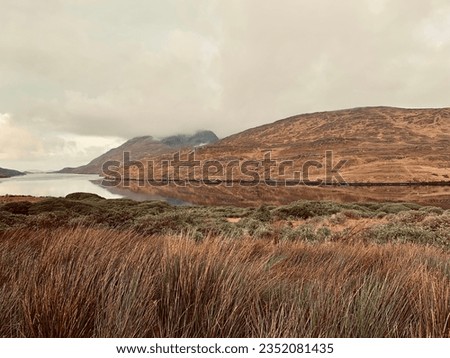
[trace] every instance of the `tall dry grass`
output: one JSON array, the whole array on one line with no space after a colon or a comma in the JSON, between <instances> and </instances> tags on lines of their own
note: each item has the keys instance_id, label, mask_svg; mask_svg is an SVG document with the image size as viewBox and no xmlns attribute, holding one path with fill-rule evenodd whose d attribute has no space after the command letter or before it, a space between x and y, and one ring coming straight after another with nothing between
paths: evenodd
<instances>
[{"instance_id":1,"label":"tall dry grass","mask_svg":"<svg viewBox=\"0 0 450 358\"><path fill-rule=\"evenodd\" d=\"M350 245L340 242L310 244L303 242L283 242L275 245L270 241L246 239L241 240L209 237L199 243L186 236L148 237L137 234L107 230L78 228L34 232L30 230L7 231L0 234L0 336L7 337L450 337L450 253L412 244L383 245L356 243Z\"/></svg>"}]
</instances>

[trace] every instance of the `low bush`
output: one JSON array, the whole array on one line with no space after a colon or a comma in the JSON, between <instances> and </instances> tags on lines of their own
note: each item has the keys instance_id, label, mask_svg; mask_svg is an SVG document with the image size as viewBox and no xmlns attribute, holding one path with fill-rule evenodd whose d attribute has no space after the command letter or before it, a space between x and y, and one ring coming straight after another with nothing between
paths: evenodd
<instances>
[{"instance_id":1,"label":"low bush","mask_svg":"<svg viewBox=\"0 0 450 358\"><path fill-rule=\"evenodd\" d=\"M29 210L32 205L32 203L27 201L20 201L18 202L13 202L7 203L3 205L0 207L0 211L4 211L8 212L12 214L27 215L29 214Z\"/></svg>"},{"instance_id":2,"label":"low bush","mask_svg":"<svg viewBox=\"0 0 450 358\"><path fill-rule=\"evenodd\" d=\"M299 201L289 205L280 207L275 209L272 213L279 219L284 219L297 218L306 219L317 216L325 216L335 214L341 211L342 208L336 203L323 201L324 202L308 201Z\"/></svg>"},{"instance_id":3,"label":"low bush","mask_svg":"<svg viewBox=\"0 0 450 358\"><path fill-rule=\"evenodd\" d=\"M76 193L72 193L66 196L65 198L69 200L82 201L101 201L106 200L106 199L96 194L82 192L78 192Z\"/></svg>"},{"instance_id":4,"label":"low bush","mask_svg":"<svg viewBox=\"0 0 450 358\"><path fill-rule=\"evenodd\" d=\"M376 242L381 243L393 242L398 243L411 243L429 245L434 245L446 247L450 247L450 241L444 237L437 234L431 230L427 230L426 228L409 224L400 224L390 223L388 224L378 225L369 229L368 234L371 239Z\"/></svg>"}]
</instances>

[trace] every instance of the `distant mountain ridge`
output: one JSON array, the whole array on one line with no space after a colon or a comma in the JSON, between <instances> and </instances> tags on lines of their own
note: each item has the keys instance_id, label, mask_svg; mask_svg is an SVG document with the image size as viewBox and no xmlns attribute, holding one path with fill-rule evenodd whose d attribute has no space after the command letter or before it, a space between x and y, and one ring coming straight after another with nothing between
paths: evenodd
<instances>
[{"instance_id":1,"label":"distant mountain ridge","mask_svg":"<svg viewBox=\"0 0 450 358\"><path fill-rule=\"evenodd\" d=\"M9 178L9 177L25 175L25 173L15 170L10 169L0 168L0 178Z\"/></svg>"},{"instance_id":2,"label":"distant mountain ridge","mask_svg":"<svg viewBox=\"0 0 450 358\"><path fill-rule=\"evenodd\" d=\"M89 163L80 167L72 168L67 167L57 172L60 173L83 174L102 174L102 166L107 161L123 161L123 152L130 152L130 160L140 160L147 158L155 157L173 152L179 149L186 148L192 148L208 144L214 143L220 139L210 130L204 130L191 135L176 135L163 138L159 140L151 136L144 136L132 138L120 146L112 149L100 156L94 159Z\"/></svg>"}]
</instances>

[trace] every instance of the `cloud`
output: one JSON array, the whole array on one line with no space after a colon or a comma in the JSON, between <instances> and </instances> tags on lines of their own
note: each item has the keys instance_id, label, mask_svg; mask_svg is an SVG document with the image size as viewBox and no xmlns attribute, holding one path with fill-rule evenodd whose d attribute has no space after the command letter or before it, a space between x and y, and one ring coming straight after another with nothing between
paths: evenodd
<instances>
[{"instance_id":1,"label":"cloud","mask_svg":"<svg viewBox=\"0 0 450 358\"><path fill-rule=\"evenodd\" d=\"M87 163L93 158L113 147L119 146L125 139L116 137L103 137L76 135L68 133L61 133L48 131L40 132L36 129L30 130L24 127L19 123L9 114L0 114L0 167L11 167L23 170L36 170L34 169L54 170L71 165L81 165Z\"/></svg>"},{"instance_id":2,"label":"cloud","mask_svg":"<svg viewBox=\"0 0 450 358\"><path fill-rule=\"evenodd\" d=\"M216 1L200 0L134 1L132 6L124 0L49 0L44 7L33 0L3 0L0 15L0 112L13 114L15 130L27 131L35 143L23 150L38 153L55 148L63 136L65 149L70 138L92 138L91 143L106 135L111 141L146 134L157 136L191 132L200 129L211 129L223 136L288 116L305 112L371 105L386 105L410 107L448 107L450 42L450 6L443 0L420 2L384 0L287 0L275 1L240 0ZM80 148L80 156L72 155L70 162L85 156ZM9 158L17 157L21 151L16 150Z\"/></svg>"},{"instance_id":3,"label":"cloud","mask_svg":"<svg viewBox=\"0 0 450 358\"><path fill-rule=\"evenodd\" d=\"M420 37L423 30L421 23L430 21L443 6L443 2L414 4L404 1L367 2L355 1L330 2L322 0L311 2L284 1L278 3L250 1L231 1L223 5L225 42L220 49L222 65L223 108L233 108L227 112L231 121L237 117L244 126L257 124L286 116L304 112L370 105L425 106L445 106L449 103L445 94L450 86L440 74L450 72L445 59L450 53L447 45L439 49L432 49ZM373 11L376 4L378 11Z\"/></svg>"},{"instance_id":4,"label":"cloud","mask_svg":"<svg viewBox=\"0 0 450 358\"><path fill-rule=\"evenodd\" d=\"M0 112L0 160L4 159L15 160L21 159L25 157L37 157L44 154L43 148L38 138L36 137L25 128L19 126L15 126L10 115L6 113L2 115Z\"/></svg>"}]
</instances>

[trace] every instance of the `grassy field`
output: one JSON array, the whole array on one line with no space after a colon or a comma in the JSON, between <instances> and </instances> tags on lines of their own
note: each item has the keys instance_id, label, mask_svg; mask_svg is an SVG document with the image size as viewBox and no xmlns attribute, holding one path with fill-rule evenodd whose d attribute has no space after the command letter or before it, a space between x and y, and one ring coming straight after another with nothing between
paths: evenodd
<instances>
[{"instance_id":1,"label":"grassy field","mask_svg":"<svg viewBox=\"0 0 450 358\"><path fill-rule=\"evenodd\" d=\"M52 198L38 202L9 202L0 207L0 336L5 337L450 337L450 211L411 204L336 204L329 202L298 202L282 207L239 208L225 207L173 207L157 202L136 203L126 200L106 200L92 195L74 194L65 199Z\"/></svg>"}]
</instances>

